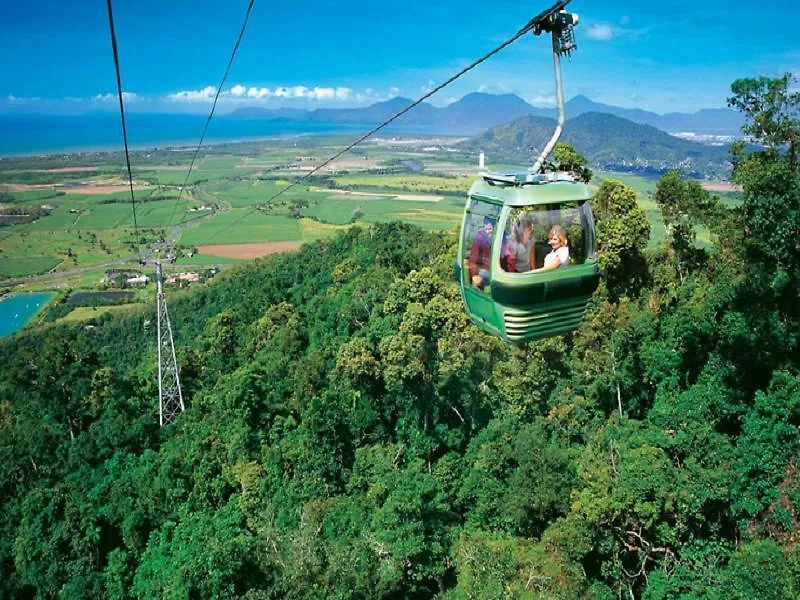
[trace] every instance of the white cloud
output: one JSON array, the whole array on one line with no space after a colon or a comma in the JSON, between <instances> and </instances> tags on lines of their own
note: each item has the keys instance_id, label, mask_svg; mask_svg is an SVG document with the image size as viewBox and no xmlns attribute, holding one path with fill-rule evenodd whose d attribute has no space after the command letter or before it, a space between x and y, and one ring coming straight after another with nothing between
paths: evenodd
<instances>
[{"instance_id":1,"label":"white cloud","mask_svg":"<svg viewBox=\"0 0 800 600\"><path fill-rule=\"evenodd\" d=\"M427 93L431 91L434 87L435 85L434 81L429 79L426 85L422 86L420 88L423 93Z\"/></svg>"},{"instance_id":2,"label":"white cloud","mask_svg":"<svg viewBox=\"0 0 800 600\"><path fill-rule=\"evenodd\" d=\"M290 86L278 86L273 89L265 87L246 87L242 85L235 85L227 93L223 92L223 96L238 99L263 100L271 98L321 100L346 100L351 98L352 90L344 86L330 87L322 87L318 86L311 88L302 85ZM213 88L205 88L211 89L213 94Z\"/></svg>"},{"instance_id":3,"label":"white cloud","mask_svg":"<svg viewBox=\"0 0 800 600\"><path fill-rule=\"evenodd\" d=\"M213 86L207 86L200 90L186 90L167 95L167 99L176 102L207 102L212 101L216 93L216 88Z\"/></svg>"},{"instance_id":4,"label":"white cloud","mask_svg":"<svg viewBox=\"0 0 800 600\"><path fill-rule=\"evenodd\" d=\"M594 24L589 28L587 32L587 36L591 39L605 41L612 39L614 35L614 31L610 26L602 24Z\"/></svg>"},{"instance_id":5,"label":"white cloud","mask_svg":"<svg viewBox=\"0 0 800 600\"><path fill-rule=\"evenodd\" d=\"M511 93L514 90L505 83L499 80L499 82L488 84L481 84L478 88L478 92L482 93L501 94Z\"/></svg>"},{"instance_id":6,"label":"white cloud","mask_svg":"<svg viewBox=\"0 0 800 600\"><path fill-rule=\"evenodd\" d=\"M556 101L555 96L546 94L539 93L531 97L525 99L530 104L534 106L545 106L550 107L556 105Z\"/></svg>"},{"instance_id":7,"label":"white cloud","mask_svg":"<svg viewBox=\"0 0 800 600\"><path fill-rule=\"evenodd\" d=\"M389 92L390 96L397 96L399 93L401 88L394 86L390 88Z\"/></svg>"},{"instance_id":8,"label":"white cloud","mask_svg":"<svg viewBox=\"0 0 800 600\"><path fill-rule=\"evenodd\" d=\"M250 87L247 91L247 97L254 99L261 99L267 97L271 94L269 88L261 87L263 88Z\"/></svg>"},{"instance_id":9,"label":"white cloud","mask_svg":"<svg viewBox=\"0 0 800 600\"><path fill-rule=\"evenodd\" d=\"M118 99L118 93L108 93L106 94L98 94L94 96L93 100L99 102L116 102ZM136 93L123 91L122 93L123 101L128 102L136 102L141 98Z\"/></svg>"}]
</instances>

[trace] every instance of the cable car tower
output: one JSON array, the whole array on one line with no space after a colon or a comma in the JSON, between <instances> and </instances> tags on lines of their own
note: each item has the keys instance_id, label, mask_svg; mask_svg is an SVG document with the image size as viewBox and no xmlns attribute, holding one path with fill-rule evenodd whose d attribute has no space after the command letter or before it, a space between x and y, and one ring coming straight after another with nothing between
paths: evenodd
<instances>
[{"instance_id":1,"label":"cable car tower","mask_svg":"<svg viewBox=\"0 0 800 600\"><path fill-rule=\"evenodd\" d=\"M162 259L150 259L143 253L140 245L128 144L118 53L111 0L107 0L110 35L115 67L124 146L133 215L134 233L140 265L155 264L157 292L156 296L157 314L157 360L159 399L159 422L162 427L173 422L185 408L182 395L171 325L163 286ZM152 248L153 253L161 252L159 248Z\"/></svg>"},{"instance_id":2,"label":"cable car tower","mask_svg":"<svg viewBox=\"0 0 800 600\"><path fill-rule=\"evenodd\" d=\"M164 249L154 245L149 252L155 255L164 250L165 258L149 258L142 252L139 239L132 175L128 145L119 61L112 7L112 0L107 0L110 35L115 68L123 137L133 216L134 232L140 265L154 265L156 270L157 350L159 402L159 422L162 427L173 422L185 408L181 389L172 331L164 288L162 265L165 262L175 262L174 241L166 241ZM173 208L170 218L170 224L187 185L200 149L203 143L219 97L243 37L254 1L250 0L247 8L242 26L222 79L217 89L210 113L207 119L199 142L194 153L184 182Z\"/></svg>"},{"instance_id":3,"label":"cable car tower","mask_svg":"<svg viewBox=\"0 0 800 600\"><path fill-rule=\"evenodd\" d=\"M159 400L159 422L162 427L173 422L181 412L185 410L180 383L171 325L167 305L166 295L163 290L163 277L161 260L154 261L156 269L157 299L157 349Z\"/></svg>"}]
</instances>

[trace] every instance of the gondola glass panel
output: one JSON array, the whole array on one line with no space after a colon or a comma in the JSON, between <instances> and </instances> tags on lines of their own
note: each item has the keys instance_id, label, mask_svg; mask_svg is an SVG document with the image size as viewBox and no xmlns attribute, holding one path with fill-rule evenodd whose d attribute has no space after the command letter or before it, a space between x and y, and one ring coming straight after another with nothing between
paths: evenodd
<instances>
[{"instance_id":1,"label":"gondola glass panel","mask_svg":"<svg viewBox=\"0 0 800 600\"><path fill-rule=\"evenodd\" d=\"M496 183L487 178L474 184L467 201L456 268L466 310L471 320L481 328L507 341L519 343L567 333L577 328L599 280L594 224L587 188L584 184L554 177L549 181L526 185Z\"/></svg>"},{"instance_id":2,"label":"gondola glass panel","mask_svg":"<svg viewBox=\"0 0 800 600\"><path fill-rule=\"evenodd\" d=\"M492 252L498 229L498 219L502 209L502 205L473 198L465 212L461 244L464 249L461 267L461 286L464 293L464 300L473 318L483 321L495 317L491 297Z\"/></svg>"}]
</instances>

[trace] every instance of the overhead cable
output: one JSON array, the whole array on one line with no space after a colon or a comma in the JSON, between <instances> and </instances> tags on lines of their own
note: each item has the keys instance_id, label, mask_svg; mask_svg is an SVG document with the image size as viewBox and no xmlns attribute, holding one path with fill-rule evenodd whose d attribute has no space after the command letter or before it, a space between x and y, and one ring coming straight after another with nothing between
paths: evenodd
<instances>
[{"instance_id":1,"label":"overhead cable","mask_svg":"<svg viewBox=\"0 0 800 600\"><path fill-rule=\"evenodd\" d=\"M201 137L193 156L190 165L184 184L180 188L178 197L173 207L167 226L170 226L176 210L182 196L183 192L187 185L194 165L212 119L219 96L225 83L246 29L250 13L255 0L250 0L246 12L240 31L221 81L217 88L212 107L204 126ZM180 223L183 223L184 219L182 216Z\"/></svg>"},{"instance_id":2,"label":"overhead cable","mask_svg":"<svg viewBox=\"0 0 800 600\"><path fill-rule=\"evenodd\" d=\"M113 56L115 65L118 94L121 118L123 138L129 184L134 226L134 232L137 251L141 263L143 259L140 246L134 194L126 127L121 79L116 37L113 16L111 0L107 0L107 5Z\"/></svg>"},{"instance_id":3,"label":"overhead cable","mask_svg":"<svg viewBox=\"0 0 800 600\"><path fill-rule=\"evenodd\" d=\"M513 36L464 68L439 85L434 88L369 131L361 136L346 147L307 173L302 177L290 183L267 200L264 204L267 205L292 188L306 180L344 154L423 102L427 99L482 63L510 45L526 34L533 31L542 20L554 12L563 9L571 0L562 0L533 18ZM210 236L209 240L233 227L259 207L257 206L223 228Z\"/></svg>"}]
</instances>

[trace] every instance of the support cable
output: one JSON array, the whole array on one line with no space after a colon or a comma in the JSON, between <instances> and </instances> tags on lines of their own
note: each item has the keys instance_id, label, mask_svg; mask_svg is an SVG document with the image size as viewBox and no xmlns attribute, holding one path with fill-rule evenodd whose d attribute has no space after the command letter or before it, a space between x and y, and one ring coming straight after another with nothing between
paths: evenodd
<instances>
[{"instance_id":1,"label":"support cable","mask_svg":"<svg viewBox=\"0 0 800 600\"><path fill-rule=\"evenodd\" d=\"M171 224L184 190L187 185L194 165L200 149L202 145L214 113L217 102L222 89L225 83L246 29L250 13L254 4L254 0L250 0L239 35L234 46L228 63L221 81L217 88L212 107L204 126L200 140L192 158L186 178L183 185L179 191L179 195L173 207L173 209L167 224L168 228ZM184 222L185 215L181 218L180 225Z\"/></svg>"},{"instance_id":2,"label":"support cable","mask_svg":"<svg viewBox=\"0 0 800 600\"><path fill-rule=\"evenodd\" d=\"M307 173L302 177L290 183L267 200L264 204L269 204L290 189L308 179L317 172L334 161L338 158L394 121L436 93L513 43L526 34L535 30L541 22L555 12L563 9L571 0L560 0L551 7L534 17L513 36L489 52L473 62L442 83L431 90L406 107L396 113L351 143L346 147ZM207 239L208 241L238 224L261 205L257 205L227 226L219 230Z\"/></svg>"},{"instance_id":3,"label":"support cable","mask_svg":"<svg viewBox=\"0 0 800 600\"><path fill-rule=\"evenodd\" d=\"M137 221L135 200L132 179L132 175L127 137L122 88L117 45L113 16L111 0L107 0L107 5L109 20L112 49L115 66L120 110L125 154L133 215L134 229L137 251L140 262L144 262L139 241L138 225Z\"/></svg>"}]
</instances>

